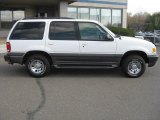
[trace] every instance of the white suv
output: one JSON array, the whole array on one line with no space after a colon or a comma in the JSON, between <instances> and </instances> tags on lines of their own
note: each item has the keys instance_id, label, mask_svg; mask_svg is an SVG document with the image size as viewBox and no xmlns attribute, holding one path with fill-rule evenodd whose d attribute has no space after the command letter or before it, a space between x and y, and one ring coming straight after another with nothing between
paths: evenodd
<instances>
[{"instance_id":1,"label":"white suv","mask_svg":"<svg viewBox=\"0 0 160 120\"><path fill-rule=\"evenodd\" d=\"M110 68L121 67L126 76L135 78L141 76L144 72L146 68L146 63L150 67L154 66L158 58L155 45L150 42L143 40L135 38L121 36L117 36L101 24L95 21L83 20L74 19L70 19L64 18L66 19L26 19L18 21L13 27L10 32L8 36L6 45L7 49L7 55L4 56L5 60L11 64L16 63L21 64L25 64L29 74L35 77L41 77L46 75L50 70L51 66L54 66L56 68Z\"/></svg>"}]
</instances>

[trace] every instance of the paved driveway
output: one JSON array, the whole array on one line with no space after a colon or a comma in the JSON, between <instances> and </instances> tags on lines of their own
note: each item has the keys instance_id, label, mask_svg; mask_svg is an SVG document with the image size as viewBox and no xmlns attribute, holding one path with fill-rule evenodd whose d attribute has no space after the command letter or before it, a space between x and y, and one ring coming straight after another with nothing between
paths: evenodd
<instances>
[{"instance_id":1,"label":"paved driveway","mask_svg":"<svg viewBox=\"0 0 160 120\"><path fill-rule=\"evenodd\" d=\"M24 66L17 65L11 66L4 62L2 55L0 55L0 120L160 120L160 60L155 67L147 69L145 74L141 77L137 79L131 79L125 78L119 69L99 70L68 70L70 69L62 70L53 70L50 75L44 78L38 79L29 77L25 70Z\"/></svg>"},{"instance_id":2,"label":"paved driveway","mask_svg":"<svg viewBox=\"0 0 160 120\"><path fill-rule=\"evenodd\" d=\"M5 44L1 45L0 43L0 55L2 53L6 53L6 47L5 49L6 45Z\"/></svg>"}]
</instances>

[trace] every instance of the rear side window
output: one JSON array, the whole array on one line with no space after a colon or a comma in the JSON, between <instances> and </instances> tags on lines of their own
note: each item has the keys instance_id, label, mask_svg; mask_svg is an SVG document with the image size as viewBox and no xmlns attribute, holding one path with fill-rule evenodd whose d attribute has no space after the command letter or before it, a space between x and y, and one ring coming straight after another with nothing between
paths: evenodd
<instances>
[{"instance_id":1,"label":"rear side window","mask_svg":"<svg viewBox=\"0 0 160 120\"><path fill-rule=\"evenodd\" d=\"M10 40L42 40L43 38L44 30L45 26L45 22L19 22L14 29L10 37Z\"/></svg>"},{"instance_id":2,"label":"rear side window","mask_svg":"<svg viewBox=\"0 0 160 120\"><path fill-rule=\"evenodd\" d=\"M76 36L75 23L73 22L66 22L62 21L64 22L53 22L50 24L49 39L52 40L76 40Z\"/></svg>"}]
</instances>

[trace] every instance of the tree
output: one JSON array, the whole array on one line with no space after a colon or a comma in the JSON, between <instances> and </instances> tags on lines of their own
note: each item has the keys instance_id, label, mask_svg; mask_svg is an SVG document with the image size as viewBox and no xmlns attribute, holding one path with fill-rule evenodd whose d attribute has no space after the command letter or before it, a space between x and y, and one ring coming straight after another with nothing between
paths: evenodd
<instances>
[{"instance_id":1,"label":"tree","mask_svg":"<svg viewBox=\"0 0 160 120\"><path fill-rule=\"evenodd\" d=\"M128 13L128 27L134 29L134 30L139 31L141 30L142 32L145 28L146 24L146 20L150 15L151 14L144 12L146 13L144 13L140 12L142 13L137 13L134 15L133 15L130 13Z\"/></svg>"},{"instance_id":2,"label":"tree","mask_svg":"<svg viewBox=\"0 0 160 120\"><path fill-rule=\"evenodd\" d=\"M128 13L128 27L135 30L136 31L154 31L155 29L160 30L160 11L159 13L155 13L151 15L152 14L146 13L138 13L134 15L133 15L130 13Z\"/></svg>"}]
</instances>

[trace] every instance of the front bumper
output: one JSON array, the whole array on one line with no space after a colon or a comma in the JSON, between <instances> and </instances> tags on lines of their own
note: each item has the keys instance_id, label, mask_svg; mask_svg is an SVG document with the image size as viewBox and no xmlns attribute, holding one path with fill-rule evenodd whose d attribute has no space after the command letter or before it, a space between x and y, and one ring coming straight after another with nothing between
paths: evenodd
<instances>
[{"instance_id":1,"label":"front bumper","mask_svg":"<svg viewBox=\"0 0 160 120\"><path fill-rule=\"evenodd\" d=\"M148 67L153 67L156 63L158 60L159 56L157 55L151 55L153 56L148 56L149 62L148 63Z\"/></svg>"}]
</instances>

